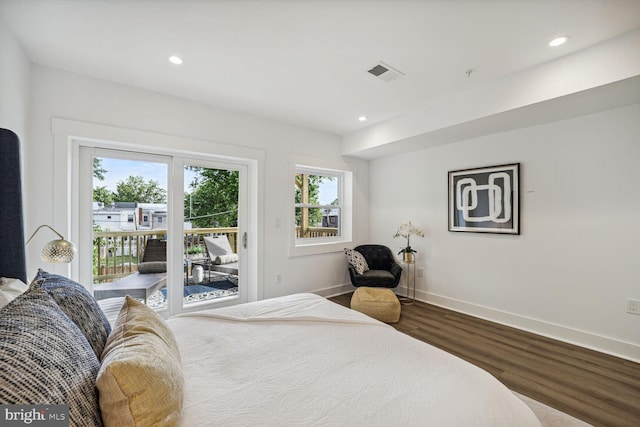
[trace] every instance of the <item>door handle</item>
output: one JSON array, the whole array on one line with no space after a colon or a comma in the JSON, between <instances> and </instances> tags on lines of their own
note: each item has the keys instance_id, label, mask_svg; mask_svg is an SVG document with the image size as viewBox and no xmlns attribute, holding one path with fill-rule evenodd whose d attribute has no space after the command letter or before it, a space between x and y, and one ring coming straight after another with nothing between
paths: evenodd
<instances>
[{"instance_id":1,"label":"door handle","mask_svg":"<svg viewBox=\"0 0 640 427\"><path fill-rule=\"evenodd\" d=\"M242 238L242 245L245 250L247 247L247 238L248 240L247 232L244 232Z\"/></svg>"}]
</instances>

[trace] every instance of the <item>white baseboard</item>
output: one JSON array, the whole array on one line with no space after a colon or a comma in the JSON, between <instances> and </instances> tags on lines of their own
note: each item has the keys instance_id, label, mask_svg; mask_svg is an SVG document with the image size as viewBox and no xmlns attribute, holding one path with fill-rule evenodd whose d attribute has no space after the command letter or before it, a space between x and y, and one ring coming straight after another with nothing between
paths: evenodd
<instances>
[{"instance_id":1,"label":"white baseboard","mask_svg":"<svg viewBox=\"0 0 640 427\"><path fill-rule=\"evenodd\" d=\"M316 294L323 297L328 298L335 296L340 295L351 292L353 292L355 288L350 283L348 284L337 285L330 287L314 291L312 292Z\"/></svg>"},{"instance_id":2,"label":"white baseboard","mask_svg":"<svg viewBox=\"0 0 640 427\"><path fill-rule=\"evenodd\" d=\"M428 303L483 319L554 339L632 361L640 364L640 345L611 338L553 323L479 305L455 299L432 293L416 290L416 299ZM324 297L330 297L354 291L354 287L350 284L343 284L315 291L315 293ZM406 296L406 288L400 286L394 290L400 296Z\"/></svg>"},{"instance_id":3,"label":"white baseboard","mask_svg":"<svg viewBox=\"0 0 640 427\"><path fill-rule=\"evenodd\" d=\"M452 310L543 336L590 349L603 353L640 363L640 345L611 338L553 323L491 308L423 291L417 291L416 299Z\"/></svg>"}]
</instances>

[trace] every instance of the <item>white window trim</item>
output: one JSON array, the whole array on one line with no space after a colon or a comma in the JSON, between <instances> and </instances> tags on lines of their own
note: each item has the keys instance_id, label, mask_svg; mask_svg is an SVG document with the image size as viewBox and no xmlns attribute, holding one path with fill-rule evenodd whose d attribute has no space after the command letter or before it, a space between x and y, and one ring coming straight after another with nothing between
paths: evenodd
<instances>
[{"instance_id":1,"label":"white window trim","mask_svg":"<svg viewBox=\"0 0 640 427\"><path fill-rule=\"evenodd\" d=\"M289 164L289 178L288 183L289 193L289 256L293 257L335 252L341 252L353 242L353 197L353 173L349 164L345 163L292 155ZM333 237L297 239L295 227L295 188L294 184L296 173L302 170L315 174L322 174L338 176L342 177L339 192L341 200L341 235Z\"/></svg>"}]
</instances>

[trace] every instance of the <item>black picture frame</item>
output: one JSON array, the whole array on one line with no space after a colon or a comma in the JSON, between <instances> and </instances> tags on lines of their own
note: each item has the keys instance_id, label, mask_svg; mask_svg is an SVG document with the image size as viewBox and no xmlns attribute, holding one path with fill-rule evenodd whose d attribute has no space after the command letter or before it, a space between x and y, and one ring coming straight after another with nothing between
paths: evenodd
<instances>
[{"instance_id":1,"label":"black picture frame","mask_svg":"<svg viewBox=\"0 0 640 427\"><path fill-rule=\"evenodd\" d=\"M519 175L520 163L451 171L448 172L448 192L449 196L448 211L448 230L454 232L465 232L507 234L520 235L520 179Z\"/></svg>"}]
</instances>

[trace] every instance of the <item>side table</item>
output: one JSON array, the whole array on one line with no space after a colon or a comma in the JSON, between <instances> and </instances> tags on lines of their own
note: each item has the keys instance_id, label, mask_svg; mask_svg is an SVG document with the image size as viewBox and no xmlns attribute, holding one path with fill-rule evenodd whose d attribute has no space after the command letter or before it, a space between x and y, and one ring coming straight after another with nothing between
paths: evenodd
<instances>
[{"instance_id":1,"label":"side table","mask_svg":"<svg viewBox=\"0 0 640 427\"><path fill-rule=\"evenodd\" d=\"M192 279L193 277L193 270L196 266L200 266L204 272L204 277L202 277L207 279L207 283L211 282L211 274L213 262L210 258L200 258L202 259L193 260L191 261L192 267Z\"/></svg>"},{"instance_id":2,"label":"side table","mask_svg":"<svg viewBox=\"0 0 640 427\"><path fill-rule=\"evenodd\" d=\"M404 279L403 281L406 288L406 297L400 297L400 302L405 305L409 305L415 303L415 281L416 277L415 270L415 256L411 261L399 260L398 259L398 263L402 266L404 275Z\"/></svg>"}]
</instances>

